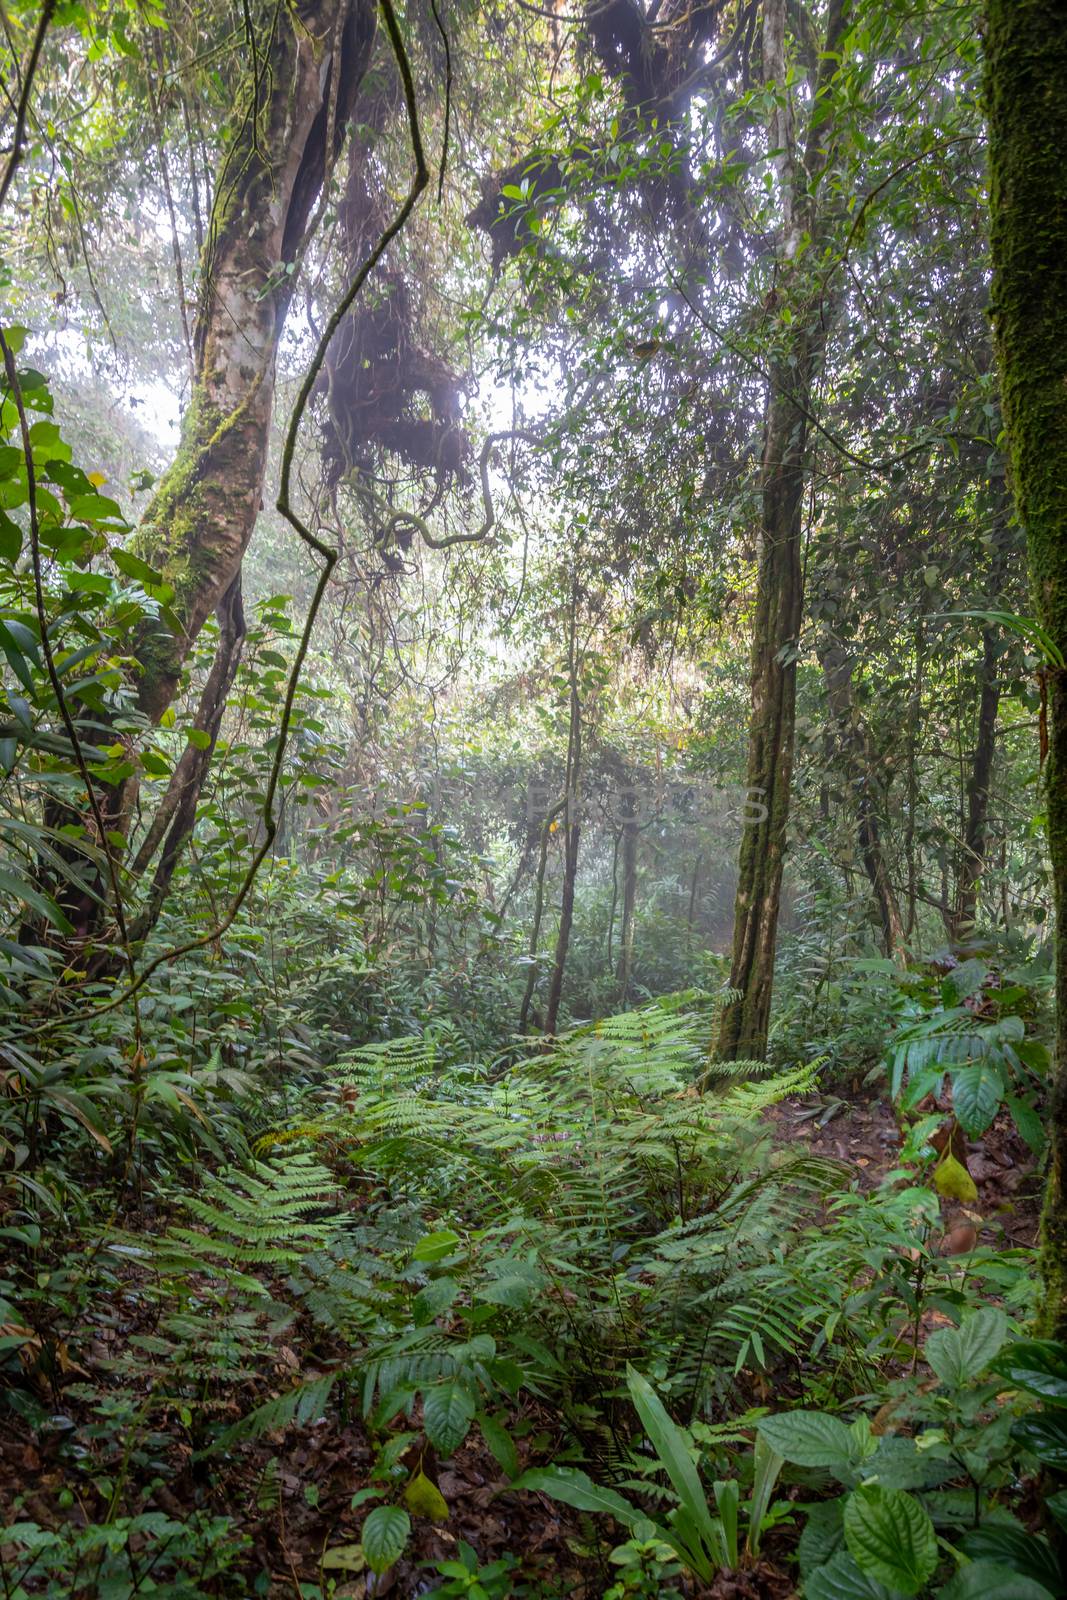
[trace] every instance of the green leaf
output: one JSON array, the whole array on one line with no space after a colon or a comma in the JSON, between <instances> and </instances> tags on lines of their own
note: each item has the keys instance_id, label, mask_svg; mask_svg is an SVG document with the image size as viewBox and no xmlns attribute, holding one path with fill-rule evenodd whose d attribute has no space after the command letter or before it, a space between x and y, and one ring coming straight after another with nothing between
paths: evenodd
<instances>
[{"instance_id":1,"label":"green leaf","mask_svg":"<svg viewBox=\"0 0 1067 1600\"><path fill-rule=\"evenodd\" d=\"M22 548L23 536L22 530L17 523L0 509L0 560L13 564L18 558Z\"/></svg>"},{"instance_id":2,"label":"green leaf","mask_svg":"<svg viewBox=\"0 0 1067 1600\"><path fill-rule=\"evenodd\" d=\"M1061 1594L1067 1589L1060 1563L1047 1539L1033 1535L1020 1528L1004 1525L987 1524L963 1534L962 1545L964 1552L975 1561L984 1561L1009 1568L1043 1586L1054 1594Z\"/></svg>"},{"instance_id":3,"label":"green leaf","mask_svg":"<svg viewBox=\"0 0 1067 1600\"><path fill-rule=\"evenodd\" d=\"M815 1503L807 1508L807 1517L800 1539L797 1552L802 1577L807 1579L815 1569L824 1565L842 1548L844 1537L843 1521L844 1503L843 1496L832 1500Z\"/></svg>"},{"instance_id":4,"label":"green leaf","mask_svg":"<svg viewBox=\"0 0 1067 1600\"><path fill-rule=\"evenodd\" d=\"M849 1471L856 1461L855 1440L848 1427L837 1418L812 1410L799 1409L763 1418L757 1424L758 1431L784 1460L803 1467L821 1467L838 1474Z\"/></svg>"},{"instance_id":5,"label":"green leaf","mask_svg":"<svg viewBox=\"0 0 1067 1600\"><path fill-rule=\"evenodd\" d=\"M763 1435L757 1434L754 1449L753 1484L748 1507L749 1522L746 1546L750 1554L758 1554L760 1545L762 1523L769 1507L774 1488L785 1461L773 1448Z\"/></svg>"},{"instance_id":6,"label":"green leaf","mask_svg":"<svg viewBox=\"0 0 1067 1600\"><path fill-rule=\"evenodd\" d=\"M24 879L4 869L0 869L0 891L24 903L37 911L50 923L62 932L69 933L73 932L72 925L53 900L42 893Z\"/></svg>"},{"instance_id":7,"label":"green leaf","mask_svg":"<svg viewBox=\"0 0 1067 1600\"><path fill-rule=\"evenodd\" d=\"M511 1436L501 1423L484 1412L477 1412L476 1418L486 1444L497 1462L509 1479L515 1478L519 1471L519 1462L517 1450Z\"/></svg>"},{"instance_id":8,"label":"green leaf","mask_svg":"<svg viewBox=\"0 0 1067 1600\"><path fill-rule=\"evenodd\" d=\"M208 750L211 743L211 736L207 731L196 728L189 728L187 732L187 740L189 744L200 750Z\"/></svg>"},{"instance_id":9,"label":"green leaf","mask_svg":"<svg viewBox=\"0 0 1067 1600\"><path fill-rule=\"evenodd\" d=\"M579 1510L612 1516L624 1526L632 1528L644 1515L613 1490L597 1485L582 1471L576 1468L563 1466L528 1469L510 1485L512 1490L530 1490L539 1492Z\"/></svg>"},{"instance_id":10,"label":"green leaf","mask_svg":"<svg viewBox=\"0 0 1067 1600\"><path fill-rule=\"evenodd\" d=\"M441 1278L428 1283L415 1297L412 1305L413 1315L416 1326L425 1326L443 1311L452 1305L458 1293L458 1286L452 1278Z\"/></svg>"},{"instance_id":11,"label":"green leaf","mask_svg":"<svg viewBox=\"0 0 1067 1600\"><path fill-rule=\"evenodd\" d=\"M30 443L36 449L44 450L58 444L60 440L60 427L53 422L44 420L33 423L29 430Z\"/></svg>"},{"instance_id":12,"label":"green leaf","mask_svg":"<svg viewBox=\"0 0 1067 1600\"><path fill-rule=\"evenodd\" d=\"M397 1561L405 1548L410 1532L410 1519L406 1511L394 1506L380 1506L370 1512L363 1525L360 1542L368 1566L377 1574L384 1573Z\"/></svg>"},{"instance_id":13,"label":"green leaf","mask_svg":"<svg viewBox=\"0 0 1067 1600\"><path fill-rule=\"evenodd\" d=\"M1020 1134L1032 1152L1039 1157L1043 1154L1046 1142L1045 1131L1039 1115L1029 1101L1020 1096L1006 1095L1004 1102Z\"/></svg>"},{"instance_id":14,"label":"green leaf","mask_svg":"<svg viewBox=\"0 0 1067 1600\"><path fill-rule=\"evenodd\" d=\"M69 514L73 520L87 523L94 526L112 523L117 520L125 527L125 521L121 507L113 500L98 493L94 492L73 498L68 505ZM126 557L131 561L137 558Z\"/></svg>"},{"instance_id":15,"label":"green leaf","mask_svg":"<svg viewBox=\"0 0 1067 1600\"><path fill-rule=\"evenodd\" d=\"M861 1570L878 1581L909 1595L916 1595L937 1568L938 1548L933 1523L922 1505L907 1492L869 1485L854 1490L847 1501L844 1516L845 1539L850 1553Z\"/></svg>"},{"instance_id":16,"label":"green leaf","mask_svg":"<svg viewBox=\"0 0 1067 1600\"><path fill-rule=\"evenodd\" d=\"M1013 1439L1042 1462L1058 1471L1067 1471L1067 1415L1055 1414L1023 1418L1014 1424L1011 1431Z\"/></svg>"},{"instance_id":17,"label":"green leaf","mask_svg":"<svg viewBox=\"0 0 1067 1600\"><path fill-rule=\"evenodd\" d=\"M972 1137L977 1137L990 1126L1002 1101L1004 1091L1000 1072L987 1061L955 1070L951 1073L953 1106L956 1115L965 1132Z\"/></svg>"},{"instance_id":18,"label":"green leaf","mask_svg":"<svg viewBox=\"0 0 1067 1600\"><path fill-rule=\"evenodd\" d=\"M632 1366L627 1365L627 1385L644 1428L694 1529L709 1552L725 1565L725 1551L721 1545L721 1528L708 1509L707 1499L685 1437L667 1413L651 1385Z\"/></svg>"},{"instance_id":19,"label":"green leaf","mask_svg":"<svg viewBox=\"0 0 1067 1600\"><path fill-rule=\"evenodd\" d=\"M805 1600L898 1600L902 1591L890 1589L862 1571L848 1552L843 1550L836 1553L828 1563L818 1568L806 1578L803 1590Z\"/></svg>"},{"instance_id":20,"label":"green leaf","mask_svg":"<svg viewBox=\"0 0 1067 1600\"><path fill-rule=\"evenodd\" d=\"M1045 1508L1053 1516L1060 1528L1067 1529L1067 1490L1061 1490L1046 1497Z\"/></svg>"},{"instance_id":21,"label":"green leaf","mask_svg":"<svg viewBox=\"0 0 1067 1600\"><path fill-rule=\"evenodd\" d=\"M1067 1345L1054 1340L1019 1340L1010 1344L998 1354L992 1365L994 1371L1009 1380L1012 1385L1053 1403L1067 1404Z\"/></svg>"},{"instance_id":22,"label":"green leaf","mask_svg":"<svg viewBox=\"0 0 1067 1600\"><path fill-rule=\"evenodd\" d=\"M1051 1591L1034 1580L998 1563L982 1560L969 1562L959 1570L951 1581L938 1591L937 1600L1055 1600L1055 1594L1063 1591Z\"/></svg>"},{"instance_id":23,"label":"green leaf","mask_svg":"<svg viewBox=\"0 0 1067 1600\"><path fill-rule=\"evenodd\" d=\"M426 1263L436 1262L451 1254L460 1243L460 1236L452 1230L445 1229L430 1233L419 1240L413 1251L413 1260Z\"/></svg>"},{"instance_id":24,"label":"green leaf","mask_svg":"<svg viewBox=\"0 0 1067 1600\"><path fill-rule=\"evenodd\" d=\"M33 677L24 655L17 645L7 624L0 622L0 646L14 674L31 695L34 691Z\"/></svg>"},{"instance_id":25,"label":"green leaf","mask_svg":"<svg viewBox=\"0 0 1067 1600\"><path fill-rule=\"evenodd\" d=\"M34 632L23 623L13 618L9 618L0 625L13 641L18 649L26 655L37 665L41 664L38 639Z\"/></svg>"},{"instance_id":26,"label":"green leaf","mask_svg":"<svg viewBox=\"0 0 1067 1600\"><path fill-rule=\"evenodd\" d=\"M468 1431L476 1410L474 1398L465 1386L452 1380L428 1387L423 1393L423 1418L426 1435L437 1450L444 1456L450 1456L461 1445Z\"/></svg>"},{"instance_id":27,"label":"green leaf","mask_svg":"<svg viewBox=\"0 0 1067 1600\"><path fill-rule=\"evenodd\" d=\"M114 546L109 552L112 562L121 573L143 584L159 585L164 581L160 574L156 573L149 565L128 551Z\"/></svg>"},{"instance_id":28,"label":"green leaf","mask_svg":"<svg viewBox=\"0 0 1067 1600\"><path fill-rule=\"evenodd\" d=\"M1009 1333L1009 1325L1005 1314L998 1307L986 1306L967 1316L958 1328L945 1327L929 1335L924 1347L925 1359L941 1381L955 1389L983 1373L1001 1349Z\"/></svg>"}]
</instances>

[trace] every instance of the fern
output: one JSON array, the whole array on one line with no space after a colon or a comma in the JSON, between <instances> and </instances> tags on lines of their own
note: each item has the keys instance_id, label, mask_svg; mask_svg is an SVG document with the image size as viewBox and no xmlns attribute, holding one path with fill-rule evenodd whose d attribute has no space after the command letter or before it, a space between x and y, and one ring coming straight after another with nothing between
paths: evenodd
<instances>
[{"instance_id":1,"label":"fern","mask_svg":"<svg viewBox=\"0 0 1067 1600\"><path fill-rule=\"evenodd\" d=\"M255 1163L250 1170L229 1169L217 1175L206 1174L201 1195L186 1194L181 1202L190 1222L174 1222L162 1235L146 1241L143 1236L118 1236L108 1247L114 1252L140 1261L162 1279L171 1280L193 1273L254 1295L268 1295L266 1284L247 1269L265 1266L279 1268L294 1265L304 1253L326 1242L336 1228L335 1220L313 1220L308 1213L335 1209L337 1186L330 1172L305 1151L295 1151L267 1163Z\"/></svg>"},{"instance_id":2,"label":"fern","mask_svg":"<svg viewBox=\"0 0 1067 1600\"><path fill-rule=\"evenodd\" d=\"M759 1365L794 1355L804 1336L802 1323L790 1338L790 1319L813 1310L799 1294L777 1306L779 1249L842 1183L842 1167L806 1156L769 1158L762 1116L774 1101L812 1086L813 1066L771 1076L763 1063L707 1064L712 997L696 994L576 1028L495 1078L448 1074L429 1037L378 1044L352 1053L338 1070L340 1089L333 1113L299 1131L356 1166L366 1179L461 1232L477 1232L456 1272L474 1303L486 1296L539 1381L565 1388L580 1410L585 1394L609 1394L627 1358L645 1361L655 1345L681 1383L699 1388L756 1357ZM365 1403L448 1376L458 1356L436 1329L392 1329L377 1353L370 1335L374 1314L373 1272L364 1274L359 1305L344 1325L367 1342L360 1363ZM315 1287L308 1302L317 1317L327 1314L330 1295ZM515 1297L517 1313L509 1322L508 1296Z\"/></svg>"}]
</instances>

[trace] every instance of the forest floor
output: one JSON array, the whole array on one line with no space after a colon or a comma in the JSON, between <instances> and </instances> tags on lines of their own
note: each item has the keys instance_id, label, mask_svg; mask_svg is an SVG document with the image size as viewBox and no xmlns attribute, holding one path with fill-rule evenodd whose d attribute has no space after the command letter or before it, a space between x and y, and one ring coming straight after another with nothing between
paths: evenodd
<instances>
[{"instance_id":1,"label":"forest floor","mask_svg":"<svg viewBox=\"0 0 1067 1600\"><path fill-rule=\"evenodd\" d=\"M978 1188L978 1199L968 1205L943 1198L941 1204L944 1233L940 1246L944 1254L965 1254L977 1244L1000 1249L1034 1246L1037 1236L1043 1187L1032 1153L1018 1133L1008 1113L1003 1110L981 1139L954 1142L953 1153L963 1162ZM788 1146L804 1140L816 1154L841 1161L855 1168L859 1185L865 1192L876 1188L898 1162L902 1135L890 1103L876 1092L861 1091L844 1099L831 1095L787 1098L765 1112L777 1139ZM952 1110L946 1101L938 1104L948 1123Z\"/></svg>"},{"instance_id":2,"label":"forest floor","mask_svg":"<svg viewBox=\"0 0 1067 1600\"><path fill-rule=\"evenodd\" d=\"M357 1497L369 1483L375 1451L358 1419L343 1421L333 1407L321 1423L277 1431L212 1462L208 1478L177 1415L157 1434L152 1463L134 1474L161 1481L142 1504L182 1522L196 1509L231 1518L249 1542L239 1566L270 1577L248 1592L280 1597L321 1593L323 1551L356 1542L366 1509ZM615 1576L592 1547L586 1519L541 1495L510 1493L502 1470L481 1441L470 1442L439 1466L427 1454L420 1462L450 1506L446 1528L417 1517L410 1550L369 1592L361 1575L340 1574L334 1597L414 1596L433 1586L432 1563L455 1554L460 1539L474 1547L483 1563L521 1552L523 1580L574 1600L595 1600ZM47 1529L79 1516L97 1522L107 1517L107 1496L94 1491L85 1472L72 1476L70 1448L92 1451L99 1435L100 1403L132 1341L152 1330L118 1285L111 1297L96 1300L53 1355L51 1369L27 1370L26 1382L55 1412L52 1433L32 1428L9 1409L0 1424L0 1513L5 1523L31 1518ZM1041 1190L1032 1157L1007 1119L999 1119L983 1138L966 1144L966 1163L978 1188L978 1200L968 1206L943 1200L941 1251L964 1256L977 1242L1003 1249L1035 1242ZM873 1189L897 1163L901 1135L889 1104L875 1093L786 1099L767 1113L775 1140L795 1148L798 1141L855 1169L861 1189ZM323 1369L345 1352L324 1349L320 1334L297 1323L274 1345L273 1358L257 1364L221 1408L246 1409L289 1387L295 1373L309 1380L308 1350ZM720 1575L713 1587L684 1589L704 1600L785 1600L796 1592L789 1573L769 1559L750 1572ZM559 1444L557 1419L530 1398L513 1429L523 1465ZM132 1482L123 1498L138 1500Z\"/></svg>"}]
</instances>

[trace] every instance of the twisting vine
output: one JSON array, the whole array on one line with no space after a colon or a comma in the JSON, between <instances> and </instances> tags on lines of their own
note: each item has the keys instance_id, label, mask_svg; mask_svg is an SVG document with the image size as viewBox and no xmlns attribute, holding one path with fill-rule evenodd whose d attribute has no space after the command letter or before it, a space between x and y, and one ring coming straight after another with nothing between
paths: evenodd
<instances>
[{"instance_id":1,"label":"twisting vine","mask_svg":"<svg viewBox=\"0 0 1067 1600\"><path fill-rule=\"evenodd\" d=\"M160 953L135 974L122 992L107 1003L83 1013L86 1020L112 1011L132 998L156 970L217 941L234 922L277 835L275 801L287 747L295 699L315 622L340 552L313 533L292 504L293 463L301 425L331 339L391 243L404 228L429 180L429 169L424 155L412 69L391 0L378 0L399 73L407 112L415 169L408 192L395 215L363 261L323 330L292 410L284 442L277 509L308 548L324 563L315 587L287 685L271 769L261 811L263 836L225 913L208 932ZM28 1031L34 1036L81 1019L80 1014L49 1020Z\"/></svg>"}]
</instances>

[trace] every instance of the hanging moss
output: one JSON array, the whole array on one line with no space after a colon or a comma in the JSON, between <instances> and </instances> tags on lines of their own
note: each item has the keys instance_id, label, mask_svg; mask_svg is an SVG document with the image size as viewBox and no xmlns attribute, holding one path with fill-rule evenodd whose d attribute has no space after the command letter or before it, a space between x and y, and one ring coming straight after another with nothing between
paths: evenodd
<instances>
[{"instance_id":1,"label":"hanging moss","mask_svg":"<svg viewBox=\"0 0 1067 1600\"><path fill-rule=\"evenodd\" d=\"M986 15L986 90L990 131L992 245L994 268L993 305L1004 414L1010 441L1016 509L1026 533L1035 607L1039 620L1061 652L1067 655L1067 5L1061 0L988 0ZM1047 670L1050 722L1045 781L1056 922L1057 1064L1050 1110L1051 1164L1043 1226L1046 1331L1067 1337L1067 673L1051 665Z\"/></svg>"}]
</instances>

